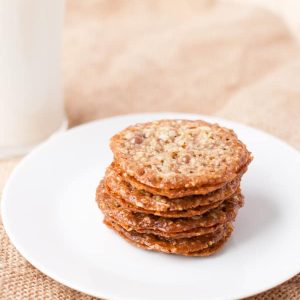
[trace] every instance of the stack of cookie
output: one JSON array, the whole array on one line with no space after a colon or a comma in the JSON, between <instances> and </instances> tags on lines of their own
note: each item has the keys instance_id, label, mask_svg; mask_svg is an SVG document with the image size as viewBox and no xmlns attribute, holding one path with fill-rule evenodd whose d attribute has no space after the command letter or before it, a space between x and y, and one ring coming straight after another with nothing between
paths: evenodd
<instances>
[{"instance_id":1,"label":"stack of cookie","mask_svg":"<svg viewBox=\"0 0 300 300\"><path fill-rule=\"evenodd\" d=\"M208 256L219 250L230 236L233 230L233 224L239 208L243 205L243 197L240 190L240 180L252 158L251 154L232 130L198 120L160 120L131 126L112 137L110 145L114 155L114 160L107 170L104 178L100 183L97 189L96 200L105 217L103 222L126 240L137 246L145 249L190 256Z\"/></svg>"}]
</instances>

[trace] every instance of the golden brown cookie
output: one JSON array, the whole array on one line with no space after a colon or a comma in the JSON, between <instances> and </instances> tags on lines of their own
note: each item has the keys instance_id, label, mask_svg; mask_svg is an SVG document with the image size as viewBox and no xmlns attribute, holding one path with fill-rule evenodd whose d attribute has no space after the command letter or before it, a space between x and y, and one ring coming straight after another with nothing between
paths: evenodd
<instances>
[{"instance_id":1,"label":"golden brown cookie","mask_svg":"<svg viewBox=\"0 0 300 300\"><path fill-rule=\"evenodd\" d=\"M222 249L224 245L230 237L233 231L233 228L228 228L228 229L225 235L222 240L221 240L209 247L199 251L194 252L190 252L186 254L182 254L185 256L198 256L203 257L212 255L218 252Z\"/></svg>"},{"instance_id":2,"label":"golden brown cookie","mask_svg":"<svg viewBox=\"0 0 300 300\"><path fill-rule=\"evenodd\" d=\"M168 211L164 212L158 211L151 211L140 208L129 203L125 201L120 196L115 194L110 190L106 188L107 193L110 195L111 199L121 207L121 209L128 210L132 212L142 213L146 214L159 216L167 218L174 218L191 217L203 215L205 213L211 210L211 209L219 207L223 201L216 202L206 205L186 210L174 211Z\"/></svg>"},{"instance_id":3,"label":"golden brown cookie","mask_svg":"<svg viewBox=\"0 0 300 300\"><path fill-rule=\"evenodd\" d=\"M160 195L170 199L182 198L183 197L201 195L206 195L223 188L225 187L225 185L236 180L240 180L243 174L247 171L248 165L248 163L246 166L241 169L239 173L234 180L228 182L223 184L220 184L216 186L206 186L190 188L170 189L157 189L146 185L139 182L133 177L123 172L123 176L124 180L128 182L134 187L139 190L144 190L156 195ZM120 168L115 168L121 171L119 172L122 172Z\"/></svg>"},{"instance_id":4,"label":"golden brown cookie","mask_svg":"<svg viewBox=\"0 0 300 300\"><path fill-rule=\"evenodd\" d=\"M180 238L187 238L199 236L208 234L212 234L216 232L217 231L224 229L224 226L232 223L230 222L223 224L218 224L214 226L208 227L201 227L195 228L191 230L182 232L164 232L156 230L135 229L135 231L139 233L143 233L157 235L162 237L175 239ZM117 219L111 218L106 216L105 219L104 223L109 222L114 222L128 231L132 231L132 228L127 226L124 224L119 224Z\"/></svg>"},{"instance_id":5,"label":"golden brown cookie","mask_svg":"<svg viewBox=\"0 0 300 300\"><path fill-rule=\"evenodd\" d=\"M231 198L226 200L217 208L213 209L202 215L189 218L165 218L149 214L137 213L128 210L124 210L124 208L114 201L105 190L102 183L100 183L97 190L96 200L104 215L115 220L120 224L129 230L151 230L159 232L164 232L171 233L188 231L200 227L209 227L226 223L235 219L237 211L243 202L243 196L240 194L236 194Z\"/></svg>"},{"instance_id":6,"label":"golden brown cookie","mask_svg":"<svg viewBox=\"0 0 300 300\"><path fill-rule=\"evenodd\" d=\"M198 120L160 120L131 126L112 137L110 145L116 161L124 172L137 182L157 190L170 190L195 189L194 194L205 194L221 187L227 182L231 181L238 176L242 169L245 169L251 160L251 155L244 144L240 141L232 130L221 127L216 124L211 124Z\"/></svg>"},{"instance_id":7,"label":"golden brown cookie","mask_svg":"<svg viewBox=\"0 0 300 300\"><path fill-rule=\"evenodd\" d=\"M135 188L129 183L125 181L121 175L115 169L113 164L107 168L105 176L105 183L106 189L112 191L109 193L124 200L123 206L126 206L130 209L136 211L153 213L153 214L165 216L172 216L172 213L178 214L179 211L184 212L188 210L192 211L192 209L202 206L209 205L213 203L218 203L230 197L238 190L240 182L240 178L237 178L230 182L220 189L205 195L200 195L188 196L181 198L170 199L166 197L152 194L144 190L139 190ZM187 216L197 215L197 213L193 214L187 214ZM180 216L185 216L184 214Z\"/></svg>"},{"instance_id":8,"label":"golden brown cookie","mask_svg":"<svg viewBox=\"0 0 300 300\"><path fill-rule=\"evenodd\" d=\"M122 237L134 245L144 249L158 251L168 253L184 255L189 256L206 256L211 254L215 252L223 245L225 241L230 235L233 229L230 225L226 226L225 230L221 230L214 233L197 237L177 239L172 239L161 237L155 235L149 234L142 234L135 231L127 231L122 227L115 222L105 218L105 224L111 228L116 232ZM210 246L212 248L209 250Z\"/></svg>"}]
</instances>

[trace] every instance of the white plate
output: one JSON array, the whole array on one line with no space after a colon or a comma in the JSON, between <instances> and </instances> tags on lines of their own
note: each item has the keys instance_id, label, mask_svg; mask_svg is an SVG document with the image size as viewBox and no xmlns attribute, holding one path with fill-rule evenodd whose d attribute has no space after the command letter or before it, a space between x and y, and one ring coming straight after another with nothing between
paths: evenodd
<instances>
[{"instance_id":1,"label":"white plate","mask_svg":"<svg viewBox=\"0 0 300 300\"><path fill-rule=\"evenodd\" d=\"M111 299L173 299L230 299L248 296L270 288L288 279L300 271L300 219L299 215L300 159L299 153L283 142L263 132L232 122L210 117L186 114L168 114L163 113L120 116L87 124L62 133L40 146L24 159L14 171L5 188L2 201L2 215L5 228L13 244L27 260L47 275L68 286L91 295ZM97 185L112 157L108 144L109 137L129 124L162 118L202 118L234 129L252 152L255 158L243 180L242 188L246 199L246 204L240 211L236 224L236 229L231 239L219 254L206 258L190 258L157 253L138 249L130 245L102 224L102 216L94 200L95 190Z\"/></svg>"}]
</instances>

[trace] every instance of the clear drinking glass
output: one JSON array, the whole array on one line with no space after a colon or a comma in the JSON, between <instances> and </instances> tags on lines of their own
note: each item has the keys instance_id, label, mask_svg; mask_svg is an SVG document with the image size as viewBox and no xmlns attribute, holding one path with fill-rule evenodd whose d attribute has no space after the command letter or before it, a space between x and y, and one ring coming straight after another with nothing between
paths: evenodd
<instances>
[{"instance_id":1,"label":"clear drinking glass","mask_svg":"<svg viewBox=\"0 0 300 300\"><path fill-rule=\"evenodd\" d=\"M0 0L0 158L23 153L42 141L61 128L66 125L64 113L62 86L61 61L62 31L64 4L63 0Z\"/></svg>"}]
</instances>

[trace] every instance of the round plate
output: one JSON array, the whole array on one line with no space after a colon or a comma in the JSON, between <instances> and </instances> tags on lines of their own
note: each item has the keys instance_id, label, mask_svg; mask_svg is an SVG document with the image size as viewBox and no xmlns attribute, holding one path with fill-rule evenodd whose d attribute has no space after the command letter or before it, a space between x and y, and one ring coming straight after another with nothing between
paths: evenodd
<instances>
[{"instance_id":1,"label":"round plate","mask_svg":"<svg viewBox=\"0 0 300 300\"><path fill-rule=\"evenodd\" d=\"M300 220L299 216L300 156L298 152L283 142L265 133L243 125L221 119L191 114L158 113L120 116L102 120L83 125L56 136L37 148L20 163L11 176L4 190L2 202L2 215L5 228L12 242L23 256L32 264L46 274L67 286L94 296L112 299L174 299L229 299L245 297L263 291L283 282L300 271L300 241L299 236ZM95 192L97 185L113 158L109 146L109 138L118 131L133 123L166 118L179 118L192 119L199 118L234 129L240 138L254 154L254 160L242 181L242 189L245 196L245 206L241 209L236 222L234 234L220 253L206 258L191 258L145 251L132 246L115 234L102 223L103 217L95 202Z\"/></svg>"}]
</instances>

